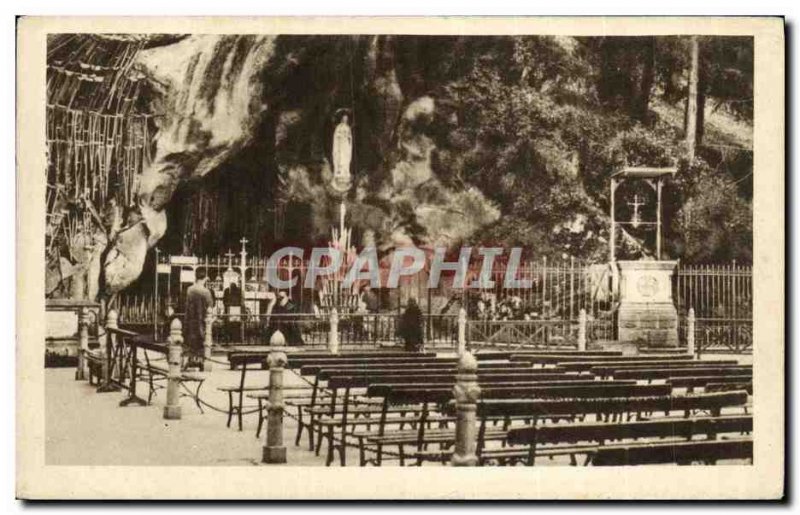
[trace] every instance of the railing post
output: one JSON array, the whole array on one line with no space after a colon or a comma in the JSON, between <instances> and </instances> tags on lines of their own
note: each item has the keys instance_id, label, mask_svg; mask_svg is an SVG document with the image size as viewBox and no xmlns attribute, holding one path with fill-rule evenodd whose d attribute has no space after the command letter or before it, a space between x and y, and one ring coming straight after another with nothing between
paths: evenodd
<instances>
[{"instance_id":1,"label":"railing post","mask_svg":"<svg viewBox=\"0 0 800 515\"><path fill-rule=\"evenodd\" d=\"M328 342L328 346L330 354L339 354L339 332L338 334L339 318L338 311L333 307L330 314L330 330Z\"/></svg>"},{"instance_id":2,"label":"railing post","mask_svg":"<svg viewBox=\"0 0 800 515\"><path fill-rule=\"evenodd\" d=\"M286 448L283 442L283 413L284 409L283 388L283 378L284 368L288 362L286 354L282 352L271 352L267 360L270 372L269 399L266 438L266 444L263 448L262 463L287 463Z\"/></svg>"},{"instance_id":3,"label":"railing post","mask_svg":"<svg viewBox=\"0 0 800 515\"><path fill-rule=\"evenodd\" d=\"M167 400L166 406L164 407L163 418L177 420L181 419L181 407L179 403L179 393L181 373L183 335L182 334L182 323L178 318L174 318L170 325L170 330L168 352L168 363L169 369L168 373Z\"/></svg>"},{"instance_id":4,"label":"railing post","mask_svg":"<svg viewBox=\"0 0 800 515\"><path fill-rule=\"evenodd\" d=\"M451 466L477 466L476 445L477 433L476 429L477 415L477 401L481 391L477 381L478 364L474 356L466 351L459 359L455 386L453 391L456 405L456 423L455 446L451 462Z\"/></svg>"},{"instance_id":5,"label":"railing post","mask_svg":"<svg viewBox=\"0 0 800 515\"><path fill-rule=\"evenodd\" d=\"M578 333L577 342L579 351L586 351L587 343L587 317L586 310L582 307L579 312L578 325Z\"/></svg>"},{"instance_id":6,"label":"railing post","mask_svg":"<svg viewBox=\"0 0 800 515\"><path fill-rule=\"evenodd\" d=\"M690 355L694 356L696 352L695 331L695 327L696 321L694 308L689 308L687 319L687 350Z\"/></svg>"},{"instance_id":7,"label":"railing post","mask_svg":"<svg viewBox=\"0 0 800 515\"><path fill-rule=\"evenodd\" d=\"M86 377L86 369L87 365L86 354L88 351L88 328L90 319L89 316L88 308L81 306L78 317L78 351L77 356L78 360L75 378L77 380L84 380Z\"/></svg>"},{"instance_id":8,"label":"railing post","mask_svg":"<svg viewBox=\"0 0 800 515\"><path fill-rule=\"evenodd\" d=\"M458 322L458 333L457 346L458 355L460 356L466 352L466 336L467 314L466 309L462 308L459 310L457 324Z\"/></svg>"},{"instance_id":9,"label":"railing post","mask_svg":"<svg viewBox=\"0 0 800 515\"><path fill-rule=\"evenodd\" d=\"M97 389L98 393L118 391L120 389L113 385L113 380L112 376L114 364L114 351L116 347L116 340L117 336L114 332L118 327L118 312L113 308L108 311L106 318L106 340L102 366L103 382Z\"/></svg>"},{"instance_id":10,"label":"railing post","mask_svg":"<svg viewBox=\"0 0 800 515\"><path fill-rule=\"evenodd\" d=\"M204 347L204 358L202 366L202 371L211 371L213 367L210 360L212 355L213 341L213 337L212 333L214 317L214 312L212 307L208 307L206 311L204 322L205 322Z\"/></svg>"}]
</instances>

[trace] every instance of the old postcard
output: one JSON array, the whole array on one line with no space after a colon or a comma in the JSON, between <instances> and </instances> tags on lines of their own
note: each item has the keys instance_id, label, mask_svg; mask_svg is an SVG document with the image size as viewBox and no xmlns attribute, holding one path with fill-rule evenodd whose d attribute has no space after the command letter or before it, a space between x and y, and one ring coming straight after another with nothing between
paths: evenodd
<instances>
[{"instance_id":1,"label":"old postcard","mask_svg":"<svg viewBox=\"0 0 800 515\"><path fill-rule=\"evenodd\" d=\"M784 24L776 18L22 18L18 21L18 185L17 496L35 499L778 499L784 490Z\"/></svg>"}]
</instances>

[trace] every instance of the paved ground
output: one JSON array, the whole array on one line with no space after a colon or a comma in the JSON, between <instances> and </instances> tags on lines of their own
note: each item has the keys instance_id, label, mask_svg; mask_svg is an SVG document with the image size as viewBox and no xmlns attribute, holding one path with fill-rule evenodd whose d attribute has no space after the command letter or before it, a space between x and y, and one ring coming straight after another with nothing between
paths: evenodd
<instances>
[{"instance_id":1,"label":"paved ground","mask_svg":"<svg viewBox=\"0 0 800 515\"><path fill-rule=\"evenodd\" d=\"M166 392L160 389L151 406L118 407L118 402L124 398L123 392L99 394L85 381L74 381L74 368L48 368L45 373L46 389L46 462L50 465L260 465L265 436L263 431L260 439L255 438L257 418L254 413L245 417L243 432L226 426L226 415L208 409L202 415L189 397L181 400L183 418L179 421L168 421L161 418ZM239 373L219 366L208 375L200 396L214 406L227 407L227 395L216 390L218 386L238 384ZM302 447L293 446L297 424L289 416L284 421L285 441L288 452L288 465L324 466L324 456L318 456L307 450L307 438L303 438ZM248 385L262 385L268 382L268 371L256 371L248 374ZM296 375L286 371L286 386L300 386L304 384ZM357 450L349 449L347 455L348 465L358 465ZM731 356L743 363L752 363L752 357ZM730 356L711 355L706 359L726 359ZM141 382L140 393L146 394L146 385ZM562 463L544 461L541 465Z\"/></svg>"},{"instance_id":2,"label":"paved ground","mask_svg":"<svg viewBox=\"0 0 800 515\"><path fill-rule=\"evenodd\" d=\"M53 465L253 465L260 464L265 435L258 441L255 437L257 418L254 414L245 417L244 430L240 432L234 428L226 428L226 415L208 410L202 415L190 398L181 399L183 418L179 421L167 421L162 418L166 390L160 390L152 405L144 407L138 406L119 407L117 403L125 397L122 393L98 393L84 381L74 381L74 369L46 369L46 463ZM238 383L239 373L221 369L211 372L200 396L212 404L222 407L227 405L227 397L214 390L218 385ZM289 465L324 465L324 459L304 449L293 445L296 427L293 420L287 417L285 421L286 440ZM267 380L266 371L251 374L254 380L252 384ZM140 387L146 393L145 384Z\"/></svg>"}]
</instances>

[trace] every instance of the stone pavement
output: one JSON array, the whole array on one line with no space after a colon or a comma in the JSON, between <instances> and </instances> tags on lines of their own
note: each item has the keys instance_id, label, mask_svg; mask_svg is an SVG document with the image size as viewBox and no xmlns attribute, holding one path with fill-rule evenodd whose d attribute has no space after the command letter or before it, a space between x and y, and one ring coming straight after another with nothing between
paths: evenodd
<instances>
[{"instance_id":1,"label":"stone pavement","mask_svg":"<svg viewBox=\"0 0 800 515\"><path fill-rule=\"evenodd\" d=\"M227 415L208 410L202 415L189 397L181 398L183 418L177 421L163 420L162 413L167 390L159 390L151 406L118 407L125 394L121 392L99 394L85 381L74 381L74 368L49 368L45 370L46 442L45 457L47 465L224 465L260 465L265 436L265 427L259 440L255 438L256 414L245 415L243 431L239 432L233 420L231 429L226 427ZM209 376L201 391L201 398L216 406L227 408L227 396L215 390L217 386L238 384L239 372L217 367ZM296 424L288 415L283 423L289 465L324 466L324 456L316 456L305 447L294 447ZM248 384L263 384L268 382L268 373L261 370L248 373ZM287 384L296 385L301 383L291 372L286 371ZM357 464L357 453L350 451L348 461ZM147 386L140 382L140 394L146 394Z\"/></svg>"}]
</instances>

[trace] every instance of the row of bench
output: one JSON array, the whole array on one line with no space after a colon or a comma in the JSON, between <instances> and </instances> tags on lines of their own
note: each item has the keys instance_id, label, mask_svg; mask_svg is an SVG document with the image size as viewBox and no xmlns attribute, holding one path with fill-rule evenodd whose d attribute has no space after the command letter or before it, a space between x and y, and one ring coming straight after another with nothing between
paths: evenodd
<instances>
[{"instance_id":1,"label":"row of bench","mask_svg":"<svg viewBox=\"0 0 800 515\"><path fill-rule=\"evenodd\" d=\"M404 447L411 445L418 462L448 456L453 434L453 414L446 411L452 397L451 388L455 380L455 358L439 358L430 355L410 356L320 356L290 356L289 366L304 376L313 376L310 395L288 402L297 408L298 424L296 444L300 443L304 430L308 433L309 445L319 453L323 440L328 442L327 464L331 463L337 450L342 465L346 464L345 449L355 439L362 463L382 463L385 446L398 446L397 456L403 463L409 456ZM681 356L644 356L626 358L608 353L589 355L565 354L559 355L530 353L523 355L495 354L483 357L479 354L478 378L483 390L480 411L483 415L479 449L483 450L486 441L498 440L509 443L507 431L513 419L533 420L537 413L529 411L515 415L511 413L520 402L523 410L532 409L525 402L568 398L571 412L547 418L585 419L587 412L581 412L580 401L620 399L630 425L644 421L630 419L633 413L639 418L654 401L668 412L679 410L676 406L686 405L685 415L709 406L715 411L728 406L746 406L747 393L739 391L695 396L672 396L675 380L683 381L682 387L723 386L732 378L731 386L747 385L750 371L731 362L696 362ZM593 412L599 422L622 420L622 412L611 405L595 402L602 410ZM621 379L629 371L643 371L636 379L669 379L669 384L640 385L633 378ZM487 422L502 423L501 429L484 430ZM489 414L494 402L500 402L501 413ZM501 452L502 460L509 460L508 453L520 455L519 450ZM439 444L440 450L428 451L431 443ZM584 446L597 456L597 446ZM485 462L494 455L487 453L481 459ZM374 452L375 458L367 459L367 451ZM609 458L591 461L598 465Z\"/></svg>"}]
</instances>

